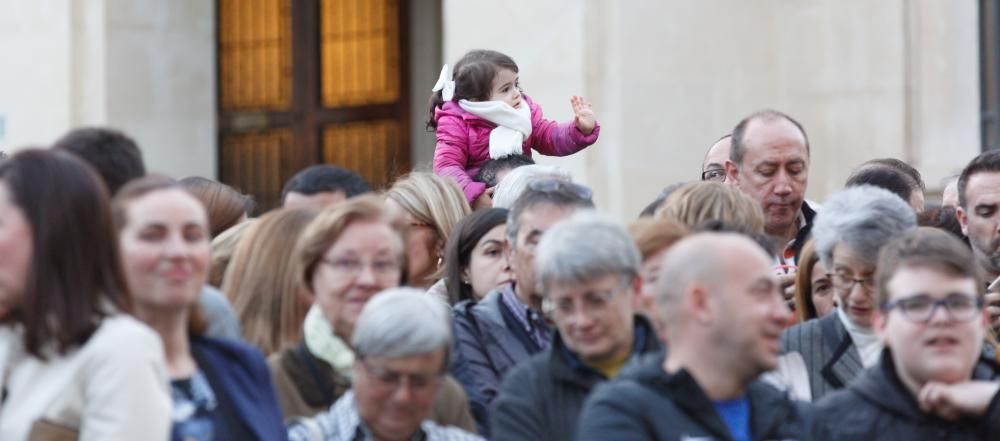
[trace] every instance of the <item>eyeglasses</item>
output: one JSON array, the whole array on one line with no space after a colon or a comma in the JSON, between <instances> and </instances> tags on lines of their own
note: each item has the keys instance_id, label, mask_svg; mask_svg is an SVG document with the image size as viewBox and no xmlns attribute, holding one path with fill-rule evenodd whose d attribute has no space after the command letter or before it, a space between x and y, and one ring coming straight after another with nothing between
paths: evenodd
<instances>
[{"instance_id":1,"label":"eyeglasses","mask_svg":"<svg viewBox=\"0 0 1000 441\"><path fill-rule=\"evenodd\" d=\"M605 310L615 297L616 291L603 291L601 292L588 292L582 298L580 308L586 316L592 317ZM570 297L554 300L548 298L544 299L542 303L543 312L555 319L566 319L574 316L577 309L576 302Z\"/></svg>"},{"instance_id":2,"label":"eyeglasses","mask_svg":"<svg viewBox=\"0 0 1000 441\"><path fill-rule=\"evenodd\" d=\"M365 262L360 259L344 257L345 258L321 259L320 263L327 265L338 275L346 277L355 277L361 273L365 267L369 268L374 275L379 279L383 279L391 277L398 277L400 269L400 263L396 260L377 260Z\"/></svg>"},{"instance_id":3,"label":"eyeglasses","mask_svg":"<svg viewBox=\"0 0 1000 441\"><path fill-rule=\"evenodd\" d=\"M930 321L938 307L943 307L953 320L964 322L971 320L978 315L983 306L983 300L967 294L953 293L943 299L935 300L924 294L901 299L885 304L882 308L883 313L887 314L893 309L899 309L903 316L912 322L925 324Z\"/></svg>"},{"instance_id":4,"label":"eyeglasses","mask_svg":"<svg viewBox=\"0 0 1000 441\"><path fill-rule=\"evenodd\" d=\"M384 392L394 391L404 386L408 387L415 392L426 392L439 385L443 378L444 373L424 373L422 374L397 372L379 365L373 364L364 357L359 357L358 360L368 373L370 373L375 380L375 387Z\"/></svg>"},{"instance_id":5,"label":"eyeglasses","mask_svg":"<svg viewBox=\"0 0 1000 441\"><path fill-rule=\"evenodd\" d=\"M593 194L592 190L585 186L571 182L557 179L541 179L539 180L531 181L528 186L529 189L544 193L550 193L560 191L565 191L570 193L579 198L588 200L592 198Z\"/></svg>"},{"instance_id":6,"label":"eyeglasses","mask_svg":"<svg viewBox=\"0 0 1000 441\"><path fill-rule=\"evenodd\" d=\"M710 181L721 182L725 181L727 174L724 168L713 168L704 171L701 175L701 181Z\"/></svg>"},{"instance_id":7,"label":"eyeglasses","mask_svg":"<svg viewBox=\"0 0 1000 441\"><path fill-rule=\"evenodd\" d=\"M875 281L873 277L861 278L854 278L844 273L837 272L829 275L834 282L834 287L841 292L849 292L853 289L855 285L860 284L863 289L870 292L874 289Z\"/></svg>"}]
</instances>

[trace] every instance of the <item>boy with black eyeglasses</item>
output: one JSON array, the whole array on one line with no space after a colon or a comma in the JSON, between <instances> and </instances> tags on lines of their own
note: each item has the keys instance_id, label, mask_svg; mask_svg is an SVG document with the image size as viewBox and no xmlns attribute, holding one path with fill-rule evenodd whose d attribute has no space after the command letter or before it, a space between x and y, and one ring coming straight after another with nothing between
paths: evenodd
<instances>
[{"instance_id":1,"label":"boy with black eyeglasses","mask_svg":"<svg viewBox=\"0 0 1000 441\"><path fill-rule=\"evenodd\" d=\"M873 322L875 331L886 346L879 362L844 389L824 397L818 404L817 414L831 439L943 439L980 440L995 439L1000 433L1000 384L996 381L1000 376L991 345L986 344L989 319L983 308L983 287L980 267L974 264L972 252L957 239L940 230L921 228L891 242L880 251L876 276L876 302L879 307Z\"/></svg>"}]
</instances>

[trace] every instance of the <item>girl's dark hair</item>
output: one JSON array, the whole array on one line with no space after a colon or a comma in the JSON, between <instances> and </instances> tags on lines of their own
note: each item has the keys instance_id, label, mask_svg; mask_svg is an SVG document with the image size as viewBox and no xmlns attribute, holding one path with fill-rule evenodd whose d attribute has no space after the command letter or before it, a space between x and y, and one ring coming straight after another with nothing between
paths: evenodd
<instances>
[{"instance_id":1,"label":"girl's dark hair","mask_svg":"<svg viewBox=\"0 0 1000 441\"><path fill-rule=\"evenodd\" d=\"M44 360L43 348L51 344L61 354L84 344L97 329L104 318L117 312L131 312L131 304L118 253L118 239L112 223L107 189L93 169L69 153L55 150L28 149L14 155L0 165L0 180L8 189L11 202L19 208L30 225L33 248L23 298L11 318L23 324L25 351Z\"/></svg>"},{"instance_id":2,"label":"girl's dark hair","mask_svg":"<svg viewBox=\"0 0 1000 441\"><path fill-rule=\"evenodd\" d=\"M489 99L493 80L501 70L507 69L517 73L519 69L513 59L506 55L497 51L477 49L465 54L454 66L452 71L455 84L454 101L465 99L473 101L485 101ZM428 132L436 129L435 110L443 105L445 101L442 96L442 91L432 92L429 102L430 107L427 125Z\"/></svg>"},{"instance_id":3,"label":"girl's dark hair","mask_svg":"<svg viewBox=\"0 0 1000 441\"><path fill-rule=\"evenodd\" d=\"M508 210L501 208L491 208L477 211L469 215L457 224L448 240L445 255L445 268L444 277L450 303L454 304L464 300L475 299L471 285L462 282L462 273L470 264L472 252L482 237L495 227L507 223Z\"/></svg>"}]
</instances>

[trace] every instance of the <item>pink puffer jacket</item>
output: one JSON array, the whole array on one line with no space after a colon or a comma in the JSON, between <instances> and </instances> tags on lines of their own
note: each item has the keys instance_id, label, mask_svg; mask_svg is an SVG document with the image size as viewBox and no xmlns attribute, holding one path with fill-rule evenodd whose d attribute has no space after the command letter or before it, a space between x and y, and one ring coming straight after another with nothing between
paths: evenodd
<instances>
[{"instance_id":1,"label":"pink puffer jacket","mask_svg":"<svg viewBox=\"0 0 1000 441\"><path fill-rule=\"evenodd\" d=\"M473 181L472 178L489 158L489 134L497 125L465 111L455 102L447 102L435 111L437 141L434 155L433 170L437 175L454 178L461 186L470 204L484 192L485 184ZM599 136L600 128L599 123L590 135L585 135L576 128L574 121L559 123L544 119L541 107L527 96L523 95L524 100L530 107L532 119L532 135L523 143L523 154L530 156L533 149L546 156L567 156L579 151L595 142Z\"/></svg>"}]
</instances>

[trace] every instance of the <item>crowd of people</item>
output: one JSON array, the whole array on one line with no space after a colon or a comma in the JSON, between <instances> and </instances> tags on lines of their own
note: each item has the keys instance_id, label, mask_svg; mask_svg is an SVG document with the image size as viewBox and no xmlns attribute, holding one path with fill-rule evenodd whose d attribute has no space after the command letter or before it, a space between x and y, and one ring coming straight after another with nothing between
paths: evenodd
<instances>
[{"instance_id":1,"label":"crowd of people","mask_svg":"<svg viewBox=\"0 0 1000 441\"><path fill-rule=\"evenodd\" d=\"M146 173L140 148L125 134L109 128L74 129L48 148L26 148L0 162L0 440L291 440L295 441L528 440L990 440L1000 439L1000 366L996 349L1000 312L1000 151L985 151L950 180L941 204L927 200L920 171L897 159L880 157L856 166L841 189L823 201L807 201L811 148L804 126L775 109L754 112L709 146L697 180L670 185L628 226L602 213L589 188L559 168L534 164L530 151L567 155L594 143L601 130L588 101L573 97L574 121L551 123L518 87L517 65L501 53L474 50L451 70L446 66L432 98L431 121L440 141L434 172L413 172L376 191L353 171L329 164L307 167L285 183L279 208L258 214L251 196L206 177L172 178Z\"/></svg>"}]
</instances>

